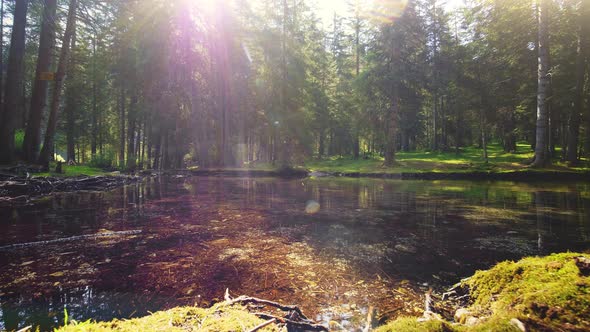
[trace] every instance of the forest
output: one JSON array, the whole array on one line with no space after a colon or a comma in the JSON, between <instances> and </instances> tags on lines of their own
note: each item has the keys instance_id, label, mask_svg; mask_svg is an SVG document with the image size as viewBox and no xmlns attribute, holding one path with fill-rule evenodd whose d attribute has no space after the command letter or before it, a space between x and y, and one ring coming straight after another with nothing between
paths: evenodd
<instances>
[{"instance_id":1,"label":"forest","mask_svg":"<svg viewBox=\"0 0 590 332\"><path fill-rule=\"evenodd\" d=\"M349 331L353 332L590 331L590 0L0 0L0 331L220 331Z\"/></svg>"},{"instance_id":2,"label":"forest","mask_svg":"<svg viewBox=\"0 0 590 332\"><path fill-rule=\"evenodd\" d=\"M174 0L110 1L2 0L2 70L0 162L47 165L52 160L126 170L228 167L269 164L279 167L303 164L306 160L346 156L352 158L382 158L384 167L395 166L398 151L460 152L465 147L478 146L481 161L487 161L488 144L498 144L506 153L517 152L519 141L535 155L526 162L543 168L553 161L576 164L590 152L590 120L588 68L590 18L588 1L539 1L477 0L465 2L455 10L446 10L444 0L416 0L348 1L345 12L334 12L329 22L319 17L313 0L212 1Z\"/></svg>"}]
</instances>

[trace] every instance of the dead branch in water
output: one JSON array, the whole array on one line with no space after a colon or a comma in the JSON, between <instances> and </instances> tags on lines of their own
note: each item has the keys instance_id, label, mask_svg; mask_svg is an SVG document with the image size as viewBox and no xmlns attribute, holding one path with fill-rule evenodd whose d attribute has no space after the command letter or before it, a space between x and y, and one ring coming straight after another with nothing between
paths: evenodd
<instances>
[{"instance_id":1,"label":"dead branch in water","mask_svg":"<svg viewBox=\"0 0 590 332\"><path fill-rule=\"evenodd\" d=\"M242 295L232 299L229 293L229 289L226 289L224 298L225 300L225 304L230 306L236 304L249 305L247 304L266 305L288 313L283 317L279 317L268 313L258 312L252 314L267 321L250 331L254 331L272 323L277 323L284 324L308 331L329 331L327 327L316 323L307 318L303 313L300 308L294 305L286 305L276 302L268 300L252 297Z\"/></svg>"},{"instance_id":2,"label":"dead branch in water","mask_svg":"<svg viewBox=\"0 0 590 332\"><path fill-rule=\"evenodd\" d=\"M252 313L260 318L265 319L276 319L276 321L282 323L296 327L302 329L306 331L329 331L329 329L323 325L312 323L297 321L286 318L279 317L265 313L258 313Z\"/></svg>"},{"instance_id":3,"label":"dead branch in water","mask_svg":"<svg viewBox=\"0 0 590 332\"><path fill-rule=\"evenodd\" d=\"M263 328L277 321L277 319L275 318L273 318L269 320L264 322L253 328L248 331L249 332L253 332L258 331L258 330Z\"/></svg>"}]
</instances>

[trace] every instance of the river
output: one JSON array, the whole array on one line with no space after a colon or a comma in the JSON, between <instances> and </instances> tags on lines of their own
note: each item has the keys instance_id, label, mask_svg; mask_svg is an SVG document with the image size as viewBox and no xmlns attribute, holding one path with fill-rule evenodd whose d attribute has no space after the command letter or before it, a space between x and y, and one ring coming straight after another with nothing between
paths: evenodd
<instances>
[{"instance_id":1,"label":"river","mask_svg":"<svg viewBox=\"0 0 590 332\"><path fill-rule=\"evenodd\" d=\"M11 330L30 325L46 330L63 323L65 308L71 318L79 321L139 317L153 311L181 305L208 306L222 299L226 288L235 296L242 294L299 305L307 314L322 322L353 331L362 325L369 310L375 310L381 320L401 315L421 315L423 295L430 287L439 292L479 269L489 268L498 261L562 251L588 251L590 247L590 183L383 180L327 177L298 179L198 177L171 176L154 178L107 192L83 192L56 194L38 199L25 206L0 207L0 330Z\"/></svg>"}]
</instances>

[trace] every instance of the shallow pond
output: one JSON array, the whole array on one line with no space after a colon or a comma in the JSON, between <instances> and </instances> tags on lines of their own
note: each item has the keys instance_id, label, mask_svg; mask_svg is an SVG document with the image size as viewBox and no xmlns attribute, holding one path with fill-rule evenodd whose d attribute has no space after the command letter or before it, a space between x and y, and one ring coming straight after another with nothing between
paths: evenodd
<instances>
[{"instance_id":1,"label":"shallow pond","mask_svg":"<svg viewBox=\"0 0 590 332\"><path fill-rule=\"evenodd\" d=\"M333 326L353 330L362 325L368 310L374 310L382 320L404 314L422 314L423 293L430 288L440 291L479 269L487 268L501 260L568 250L590 251L590 183L535 183L389 180L336 178L296 179L194 177L162 177L103 193L89 192L66 193L42 198L24 207L0 208L0 330L11 330L30 325L46 330L63 322L65 308L71 319L82 320L138 317L153 311L180 305L208 306L222 298L226 288L235 296L243 294L299 305L307 314Z\"/></svg>"}]
</instances>

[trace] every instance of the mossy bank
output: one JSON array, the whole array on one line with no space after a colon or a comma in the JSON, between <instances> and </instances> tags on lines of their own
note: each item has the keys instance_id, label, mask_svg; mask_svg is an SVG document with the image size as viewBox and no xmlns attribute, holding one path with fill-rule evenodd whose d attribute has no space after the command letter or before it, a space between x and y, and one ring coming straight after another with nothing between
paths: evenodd
<instances>
[{"instance_id":1,"label":"mossy bank","mask_svg":"<svg viewBox=\"0 0 590 332\"><path fill-rule=\"evenodd\" d=\"M423 321L415 317L403 317L377 328L377 332L400 331L521 331L523 327L528 331L590 331L590 255L579 253L561 253L543 257L529 257L516 262L503 262L488 270L478 272L470 278L463 282L463 286L469 289L470 301L468 306L462 309L455 322L434 319ZM182 307L156 313L143 318L94 323L90 322L70 323L57 331L162 331L247 331L264 322L242 306L226 306L221 303L209 308ZM279 331L277 325L271 324L258 331Z\"/></svg>"}]
</instances>

